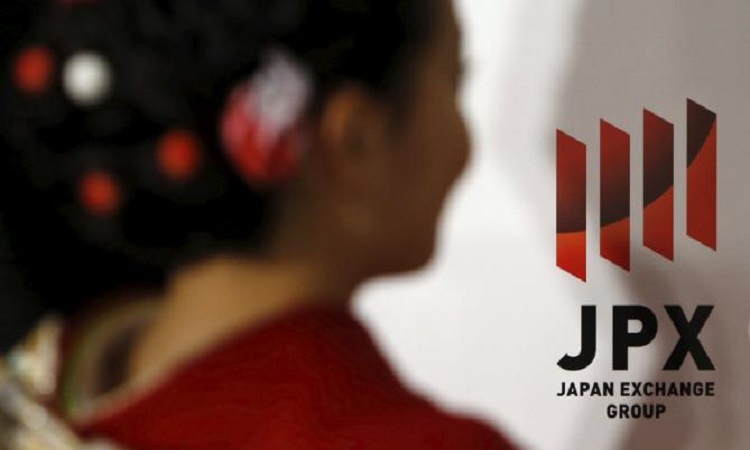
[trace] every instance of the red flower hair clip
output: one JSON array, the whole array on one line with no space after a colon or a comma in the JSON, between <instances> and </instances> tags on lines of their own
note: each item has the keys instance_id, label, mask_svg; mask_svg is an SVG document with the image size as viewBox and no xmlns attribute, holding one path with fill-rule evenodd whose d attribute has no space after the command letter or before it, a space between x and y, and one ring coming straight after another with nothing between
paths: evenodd
<instances>
[{"instance_id":1,"label":"red flower hair clip","mask_svg":"<svg viewBox=\"0 0 750 450\"><path fill-rule=\"evenodd\" d=\"M275 49L267 54L258 71L250 80L239 85L231 94L221 119L221 137L224 150L232 163L248 184L259 188L276 186L292 177L299 165L305 149L305 139L302 129L302 121L307 111L312 93L312 81L307 70L289 54L281 50Z\"/></svg>"}]
</instances>

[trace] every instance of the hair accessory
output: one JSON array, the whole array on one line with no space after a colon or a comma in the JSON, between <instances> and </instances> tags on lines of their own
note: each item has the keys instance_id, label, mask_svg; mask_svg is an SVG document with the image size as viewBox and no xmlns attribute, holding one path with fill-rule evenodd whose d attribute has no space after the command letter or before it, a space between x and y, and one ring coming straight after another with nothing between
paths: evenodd
<instances>
[{"instance_id":1,"label":"hair accessory","mask_svg":"<svg viewBox=\"0 0 750 450\"><path fill-rule=\"evenodd\" d=\"M42 46L34 46L26 49L20 53L15 62L14 73L14 80L19 89L28 94L36 95L41 94L48 90L53 80L53 74L55 70L55 58L50 50Z\"/></svg>"},{"instance_id":2,"label":"hair accessory","mask_svg":"<svg viewBox=\"0 0 750 450\"><path fill-rule=\"evenodd\" d=\"M72 102L78 106L87 108L96 106L104 101L112 86L112 72L109 62L101 55L91 52L82 52L72 56L65 62L63 70L63 86L66 94Z\"/></svg>"},{"instance_id":3,"label":"hair accessory","mask_svg":"<svg viewBox=\"0 0 750 450\"><path fill-rule=\"evenodd\" d=\"M264 59L258 72L248 81L241 84L233 91L225 108L221 123L221 138L224 149L229 159L247 182L256 187L268 187L279 184L292 176L299 165L305 145L301 122L309 104L312 92L312 80L305 68L285 51L276 49L269 52Z\"/></svg>"},{"instance_id":4,"label":"hair accessory","mask_svg":"<svg viewBox=\"0 0 750 450\"><path fill-rule=\"evenodd\" d=\"M120 209L121 203L121 192L119 184L112 175L107 172L100 170L95 170L84 175L80 181L79 188L79 198L83 206L90 214L105 218L112 216Z\"/></svg>"},{"instance_id":5,"label":"hair accessory","mask_svg":"<svg viewBox=\"0 0 750 450\"><path fill-rule=\"evenodd\" d=\"M189 180L195 176L201 165L203 157L202 150L200 142L193 133L185 130L174 130L165 135L159 142L157 152L158 163L161 170L169 179L179 182L184 182Z\"/></svg>"}]
</instances>

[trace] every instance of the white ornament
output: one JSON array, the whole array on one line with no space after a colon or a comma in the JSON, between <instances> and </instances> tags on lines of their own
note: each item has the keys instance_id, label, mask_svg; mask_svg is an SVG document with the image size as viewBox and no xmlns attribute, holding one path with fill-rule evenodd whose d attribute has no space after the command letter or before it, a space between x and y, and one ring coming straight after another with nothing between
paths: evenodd
<instances>
[{"instance_id":1,"label":"white ornament","mask_svg":"<svg viewBox=\"0 0 750 450\"><path fill-rule=\"evenodd\" d=\"M63 69L63 85L65 93L74 104L83 107L92 107L102 103L110 92L112 85L112 71L109 62L101 55L91 52L83 52L71 56L66 62Z\"/></svg>"},{"instance_id":2,"label":"white ornament","mask_svg":"<svg viewBox=\"0 0 750 450\"><path fill-rule=\"evenodd\" d=\"M306 68L291 55L281 49L270 49L266 55L258 72L252 77L252 86L250 90L249 107L251 117L256 117L261 121L260 134L259 138L273 140L296 124L303 115L312 95L312 80Z\"/></svg>"}]
</instances>

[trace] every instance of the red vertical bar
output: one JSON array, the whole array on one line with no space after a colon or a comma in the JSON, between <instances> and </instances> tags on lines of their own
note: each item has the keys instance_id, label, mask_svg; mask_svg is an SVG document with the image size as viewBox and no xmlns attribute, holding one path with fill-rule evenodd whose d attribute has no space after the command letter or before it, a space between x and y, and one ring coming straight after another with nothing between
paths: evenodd
<instances>
[{"instance_id":1,"label":"red vertical bar","mask_svg":"<svg viewBox=\"0 0 750 450\"><path fill-rule=\"evenodd\" d=\"M643 240L646 247L670 260L674 260L674 125L647 110L644 110L644 190L643 194L644 206Z\"/></svg>"},{"instance_id":2,"label":"red vertical bar","mask_svg":"<svg viewBox=\"0 0 750 450\"><path fill-rule=\"evenodd\" d=\"M631 257L631 235L630 168L630 137L627 133L603 120L600 123L600 147L601 151L600 172L601 176L600 213L600 242L601 256L629 272Z\"/></svg>"},{"instance_id":3,"label":"red vertical bar","mask_svg":"<svg viewBox=\"0 0 750 450\"><path fill-rule=\"evenodd\" d=\"M586 171L586 146L558 129L557 134L557 266L586 282L587 273L586 260L586 186L587 182Z\"/></svg>"},{"instance_id":4,"label":"red vertical bar","mask_svg":"<svg viewBox=\"0 0 750 450\"><path fill-rule=\"evenodd\" d=\"M688 136L687 175L687 230L688 236L714 250L717 249L717 143L718 134L716 114L693 101L688 99Z\"/></svg>"}]
</instances>

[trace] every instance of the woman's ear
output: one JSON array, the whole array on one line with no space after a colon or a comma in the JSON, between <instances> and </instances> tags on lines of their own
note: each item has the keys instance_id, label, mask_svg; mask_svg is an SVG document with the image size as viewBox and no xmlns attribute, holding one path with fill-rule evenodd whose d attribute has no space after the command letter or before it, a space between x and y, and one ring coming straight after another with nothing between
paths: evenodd
<instances>
[{"instance_id":1,"label":"woman's ear","mask_svg":"<svg viewBox=\"0 0 750 450\"><path fill-rule=\"evenodd\" d=\"M385 155L384 151L388 149L387 116L384 105L363 88L356 86L346 86L339 89L328 98L319 117L319 147L317 156L320 160L327 175L336 183L343 183L345 188L361 190L371 183L381 164L379 160Z\"/></svg>"}]
</instances>

